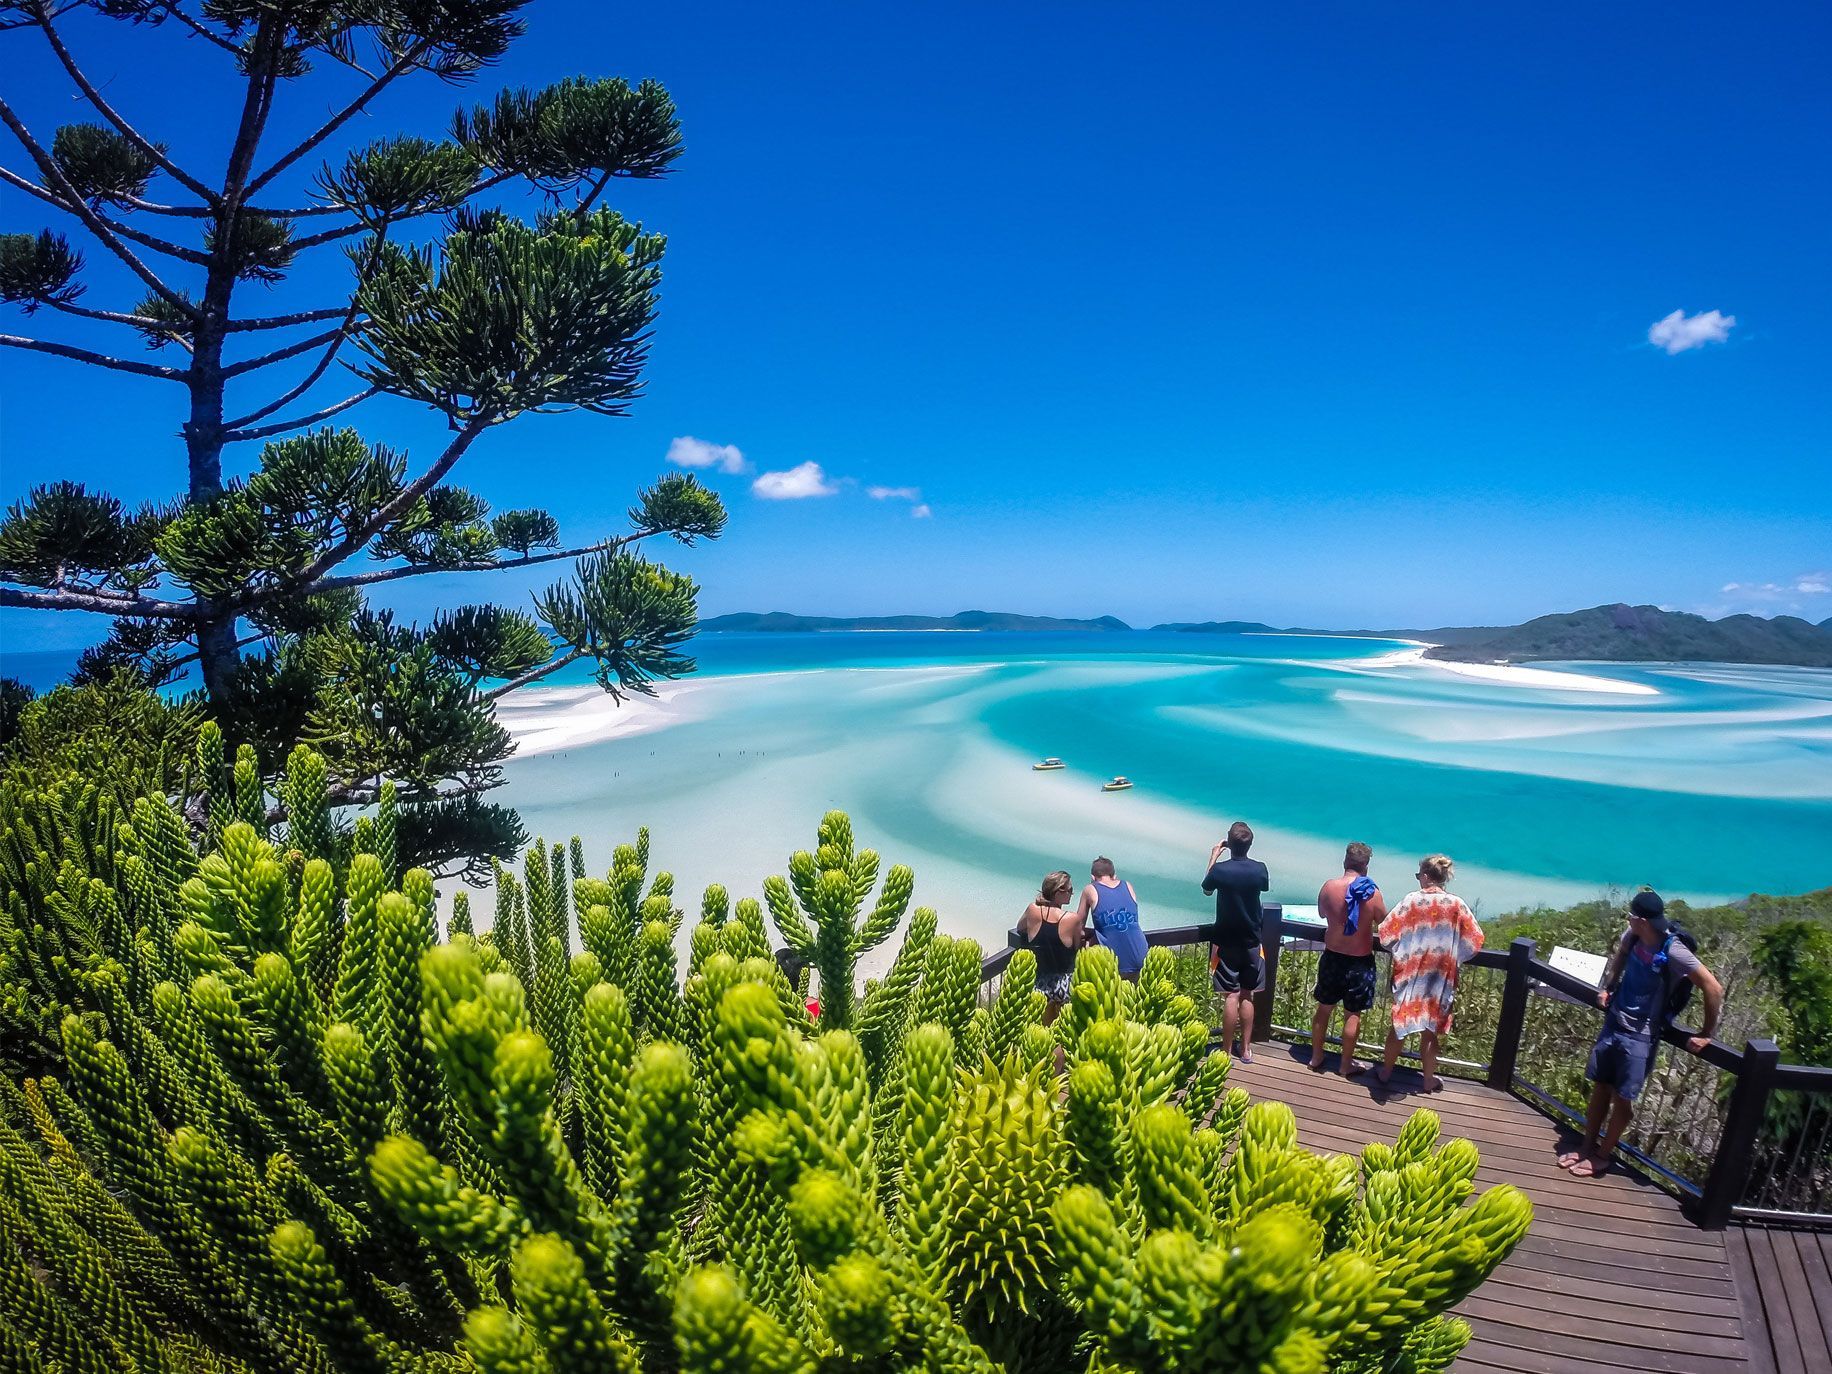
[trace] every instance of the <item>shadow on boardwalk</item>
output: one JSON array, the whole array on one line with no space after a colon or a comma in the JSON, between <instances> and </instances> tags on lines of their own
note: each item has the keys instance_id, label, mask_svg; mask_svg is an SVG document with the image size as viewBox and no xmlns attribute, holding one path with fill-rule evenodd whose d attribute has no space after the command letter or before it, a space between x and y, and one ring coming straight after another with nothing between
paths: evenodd
<instances>
[{"instance_id":1,"label":"shadow on boardwalk","mask_svg":"<svg viewBox=\"0 0 1832 1374\"><path fill-rule=\"evenodd\" d=\"M1421 1105L1440 1115L1446 1134L1469 1137L1481 1152L1478 1189L1507 1181L1527 1192L1535 1206L1535 1221L1517 1251L1457 1312L1473 1326L1476 1336L1454 1368L1474 1374L1497 1370L1560 1374L1576 1369L1664 1371L1668 1374L1766 1374L1775 1368L1761 1301L1746 1280L1740 1293L1733 1253L1743 1235L1699 1230L1665 1191L1619 1166L1599 1180L1573 1179L1554 1160L1576 1137L1519 1098L1477 1084L1446 1079L1443 1092L1424 1094L1417 1072L1401 1068L1384 1088L1368 1073L1346 1081L1337 1074L1333 1050L1322 1073L1309 1071L1307 1047L1274 1042L1255 1046L1255 1063L1234 1063L1229 1084L1246 1088L1256 1100L1279 1099L1294 1108L1303 1145L1325 1152L1357 1152L1370 1139L1392 1140L1407 1117Z\"/></svg>"}]
</instances>

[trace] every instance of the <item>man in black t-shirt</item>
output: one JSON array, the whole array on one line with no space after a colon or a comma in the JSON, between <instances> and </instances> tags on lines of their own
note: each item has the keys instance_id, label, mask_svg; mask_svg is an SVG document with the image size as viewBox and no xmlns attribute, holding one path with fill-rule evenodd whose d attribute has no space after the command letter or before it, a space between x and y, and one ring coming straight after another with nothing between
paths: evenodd
<instances>
[{"instance_id":1,"label":"man in black t-shirt","mask_svg":"<svg viewBox=\"0 0 1832 1374\"><path fill-rule=\"evenodd\" d=\"M1246 857L1253 841L1253 831L1242 821L1232 823L1225 841L1214 846L1201 890L1216 897L1216 919L1212 934L1212 978L1215 989L1224 997L1223 1046L1232 1053L1238 1028L1241 1060L1252 1063L1251 1046L1254 1006L1252 997L1263 981L1263 955L1261 945L1261 894L1269 890L1269 873L1264 864ZM1222 859L1224 848L1230 857Z\"/></svg>"}]
</instances>

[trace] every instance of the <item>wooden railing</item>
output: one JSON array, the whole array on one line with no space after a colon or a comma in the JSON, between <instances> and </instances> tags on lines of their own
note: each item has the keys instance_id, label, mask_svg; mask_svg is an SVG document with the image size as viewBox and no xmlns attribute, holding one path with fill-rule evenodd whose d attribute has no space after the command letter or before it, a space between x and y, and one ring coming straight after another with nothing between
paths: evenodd
<instances>
[{"instance_id":1,"label":"wooden railing","mask_svg":"<svg viewBox=\"0 0 1832 1374\"><path fill-rule=\"evenodd\" d=\"M1627 1152L1683 1195L1700 1227L1719 1230L1732 1220L1832 1226L1832 1204L1825 1196L1825 1178L1832 1173L1832 1069L1783 1063L1773 1040L1751 1038L1740 1051L1714 1039L1698 1052L1688 1045L1697 1032L1668 1024L1662 1032L1666 1043L1730 1076L1732 1083L1716 1142L1702 1177L1691 1178L1634 1149ZM1484 950L1468 966L1501 971L1504 979L1494 1037L1487 1064L1469 1064L1491 1088L1518 1093L1556 1115L1581 1123L1584 1106L1565 1102L1521 1073L1520 1055L1529 1004L1536 988L1549 990L1578 1005L1600 1010L1597 988L1538 959L1534 940L1517 938L1506 950ZM1261 923L1266 975L1255 998L1254 1040L1272 1039L1280 957L1288 940L1316 941L1321 933L1315 925L1285 919L1281 904L1265 904ZM1807 1100L1797 1140L1787 1159L1766 1158L1758 1169L1765 1128L1780 1093L1800 1094ZM1753 1176L1774 1182L1778 1167L1784 1182L1789 1170L1818 1182L1802 1190L1809 1203L1798 1210L1750 1205L1745 1201ZM1212 927L1196 925L1146 931L1150 946L1180 947L1207 944ZM1015 951L1018 937L1012 932L1007 947L988 954L982 962L982 983L1001 976Z\"/></svg>"}]
</instances>

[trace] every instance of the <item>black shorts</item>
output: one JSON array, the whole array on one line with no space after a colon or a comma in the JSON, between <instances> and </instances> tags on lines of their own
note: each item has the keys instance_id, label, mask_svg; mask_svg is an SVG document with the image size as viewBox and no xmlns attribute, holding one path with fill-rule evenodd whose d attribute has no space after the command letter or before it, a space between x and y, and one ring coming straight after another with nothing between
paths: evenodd
<instances>
[{"instance_id":1,"label":"black shorts","mask_svg":"<svg viewBox=\"0 0 1832 1374\"><path fill-rule=\"evenodd\" d=\"M1262 950L1258 944L1242 947L1216 946L1212 980L1215 990L1222 993L1253 992L1260 988L1264 977Z\"/></svg>"},{"instance_id":2,"label":"black shorts","mask_svg":"<svg viewBox=\"0 0 1832 1374\"><path fill-rule=\"evenodd\" d=\"M1321 953L1313 995L1318 1004L1330 1006L1341 1004L1347 1012L1359 1014L1368 1011L1374 1003L1376 988L1376 968L1374 955L1354 956L1327 949Z\"/></svg>"}]
</instances>

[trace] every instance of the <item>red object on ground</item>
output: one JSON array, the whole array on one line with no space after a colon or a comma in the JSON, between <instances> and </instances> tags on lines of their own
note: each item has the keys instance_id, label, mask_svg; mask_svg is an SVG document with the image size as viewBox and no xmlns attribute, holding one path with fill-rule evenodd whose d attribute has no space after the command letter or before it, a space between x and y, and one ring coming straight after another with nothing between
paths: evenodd
<instances>
[{"instance_id":1,"label":"red object on ground","mask_svg":"<svg viewBox=\"0 0 1832 1374\"><path fill-rule=\"evenodd\" d=\"M818 999L810 999L806 1004L807 1010L811 1018L818 1020L820 1013L820 1004Z\"/></svg>"}]
</instances>

